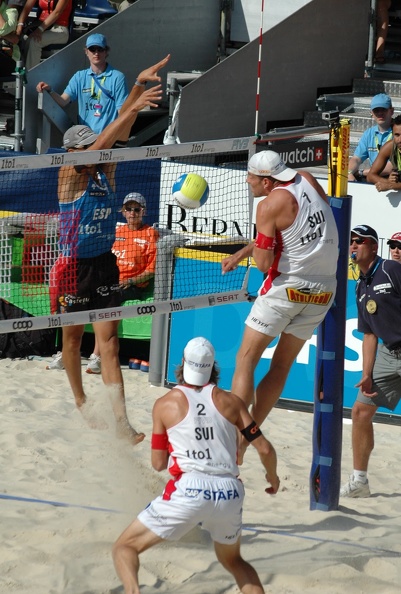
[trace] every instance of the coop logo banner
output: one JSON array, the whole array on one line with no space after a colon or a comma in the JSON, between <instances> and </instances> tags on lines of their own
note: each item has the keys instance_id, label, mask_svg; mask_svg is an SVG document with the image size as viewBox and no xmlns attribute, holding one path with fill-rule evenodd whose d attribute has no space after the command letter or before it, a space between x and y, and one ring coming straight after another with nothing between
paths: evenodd
<instances>
[{"instance_id":1,"label":"coop logo banner","mask_svg":"<svg viewBox=\"0 0 401 594\"><path fill-rule=\"evenodd\" d=\"M327 141L308 141L308 142L285 144L272 144L270 148L280 154L281 157L286 164L295 168L300 167L321 166L327 164L328 145Z\"/></svg>"}]
</instances>

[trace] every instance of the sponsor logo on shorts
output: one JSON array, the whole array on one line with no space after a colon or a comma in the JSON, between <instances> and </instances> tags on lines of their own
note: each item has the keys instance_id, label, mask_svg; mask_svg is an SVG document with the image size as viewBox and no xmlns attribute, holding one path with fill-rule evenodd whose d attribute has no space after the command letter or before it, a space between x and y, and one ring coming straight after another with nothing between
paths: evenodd
<instances>
[{"instance_id":1,"label":"sponsor logo on shorts","mask_svg":"<svg viewBox=\"0 0 401 594\"><path fill-rule=\"evenodd\" d=\"M288 299L290 302L312 304L326 306L330 301L332 297L333 293L331 292L322 292L307 288L299 290L292 288L287 288L286 290Z\"/></svg>"},{"instance_id":2,"label":"sponsor logo on shorts","mask_svg":"<svg viewBox=\"0 0 401 594\"><path fill-rule=\"evenodd\" d=\"M200 494L202 491L202 489L188 488L185 491L185 496L189 498L198 499Z\"/></svg>"},{"instance_id":3,"label":"sponsor logo on shorts","mask_svg":"<svg viewBox=\"0 0 401 594\"><path fill-rule=\"evenodd\" d=\"M192 488L186 488L185 496L190 498L197 499L203 494L203 499L207 501L219 501L221 500L226 501L233 500L239 498L239 492L235 489L230 490L220 489L215 491L206 489L207 490Z\"/></svg>"},{"instance_id":4,"label":"sponsor logo on shorts","mask_svg":"<svg viewBox=\"0 0 401 594\"><path fill-rule=\"evenodd\" d=\"M110 287L106 286L99 286L96 290L97 293L103 297L109 296L110 294Z\"/></svg>"},{"instance_id":5,"label":"sponsor logo on shorts","mask_svg":"<svg viewBox=\"0 0 401 594\"><path fill-rule=\"evenodd\" d=\"M267 328L268 326L268 324L264 322L253 316L251 318L252 322L260 326Z\"/></svg>"}]
</instances>

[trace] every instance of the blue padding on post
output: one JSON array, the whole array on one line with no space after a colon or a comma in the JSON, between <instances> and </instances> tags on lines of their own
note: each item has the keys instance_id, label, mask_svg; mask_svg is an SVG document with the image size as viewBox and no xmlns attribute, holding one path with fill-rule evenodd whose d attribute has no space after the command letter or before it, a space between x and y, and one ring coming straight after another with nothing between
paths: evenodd
<instances>
[{"instance_id":1,"label":"blue padding on post","mask_svg":"<svg viewBox=\"0 0 401 594\"><path fill-rule=\"evenodd\" d=\"M342 198L332 197L330 197L329 202L330 206L334 208L342 208L344 201Z\"/></svg>"},{"instance_id":2,"label":"blue padding on post","mask_svg":"<svg viewBox=\"0 0 401 594\"><path fill-rule=\"evenodd\" d=\"M330 467L332 464L332 457L322 456L314 456L313 461L316 465L325 466Z\"/></svg>"},{"instance_id":3,"label":"blue padding on post","mask_svg":"<svg viewBox=\"0 0 401 594\"><path fill-rule=\"evenodd\" d=\"M320 351L318 354L319 359L324 360L335 360L335 352L333 351Z\"/></svg>"},{"instance_id":4,"label":"blue padding on post","mask_svg":"<svg viewBox=\"0 0 401 594\"><path fill-rule=\"evenodd\" d=\"M315 410L316 412L329 413L333 412L333 404L316 403L315 406Z\"/></svg>"},{"instance_id":5,"label":"blue padding on post","mask_svg":"<svg viewBox=\"0 0 401 594\"><path fill-rule=\"evenodd\" d=\"M316 503L314 503L313 508L314 509L320 511L329 511L329 506L327 505Z\"/></svg>"}]
</instances>

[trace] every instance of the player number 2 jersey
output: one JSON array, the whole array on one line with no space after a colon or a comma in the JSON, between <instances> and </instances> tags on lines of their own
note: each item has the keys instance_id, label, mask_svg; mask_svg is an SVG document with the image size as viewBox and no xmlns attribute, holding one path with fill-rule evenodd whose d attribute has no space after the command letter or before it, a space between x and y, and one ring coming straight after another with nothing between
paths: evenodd
<instances>
[{"instance_id":1,"label":"player number 2 jersey","mask_svg":"<svg viewBox=\"0 0 401 594\"><path fill-rule=\"evenodd\" d=\"M239 471L236 463L237 445L237 438L236 427L225 418L215 407L212 397L215 384L208 384L199 391L180 385L175 387L184 393L188 401L189 408L186 417L176 425L167 430L170 447L169 472L174 476L179 476L184 472L197 471L215 475L228 474L237 476Z\"/></svg>"}]
</instances>

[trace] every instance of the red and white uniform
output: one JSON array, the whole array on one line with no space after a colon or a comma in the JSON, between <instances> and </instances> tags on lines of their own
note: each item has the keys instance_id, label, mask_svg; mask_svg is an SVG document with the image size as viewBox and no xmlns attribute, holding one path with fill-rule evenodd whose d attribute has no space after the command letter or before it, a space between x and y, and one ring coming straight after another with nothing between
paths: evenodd
<instances>
[{"instance_id":1,"label":"red and white uniform","mask_svg":"<svg viewBox=\"0 0 401 594\"><path fill-rule=\"evenodd\" d=\"M199 524L210 533L213 541L224 544L235 544L241 533L244 487L238 476L236 427L221 415L213 403L212 395L215 385L209 383L199 391L180 385L175 387L184 393L188 401L189 409L185 418L167 431L170 447L170 460L169 471L175 478L168 482L162 495L153 500L138 516L138 520L161 538L171 540L178 540L190 530Z\"/></svg>"},{"instance_id":2,"label":"red and white uniform","mask_svg":"<svg viewBox=\"0 0 401 594\"><path fill-rule=\"evenodd\" d=\"M298 205L298 211L294 221L289 227L276 233L276 243L273 263L260 289L259 294L246 321L249 327L267 335L275 337L284 331L306 341L312 336L314 330L324 318L333 301L336 285L336 274L338 255L338 234L334 216L328 203L324 201L308 180L298 174L292 182L275 187L269 195L274 199L274 191L284 189L293 195Z\"/></svg>"},{"instance_id":3,"label":"red and white uniform","mask_svg":"<svg viewBox=\"0 0 401 594\"><path fill-rule=\"evenodd\" d=\"M298 212L293 223L287 229L276 232L276 238L275 257L267 278L262 286L261 293L265 293L274 278L281 274L303 278L330 277L336 274L338 254L338 235L337 228L331 208L308 181L298 173L294 180L288 184L274 188L270 195L274 198L274 191L284 189L293 195L298 205Z\"/></svg>"},{"instance_id":4,"label":"red and white uniform","mask_svg":"<svg viewBox=\"0 0 401 594\"><path fill-rule=\"evenodd\" d=\"M212 395L215 384L208 384L199 391L181 385L176 387L185 394L188 401L188 412L185 418L175 426L167 430L170 449L169 471L174 476L179 476L184 472L197 471L215 475L228 474L237 476L239 472L236 462L237 444L237 436L236 427L220 414L213 402Z\"/></svg>"}]
</instances>

